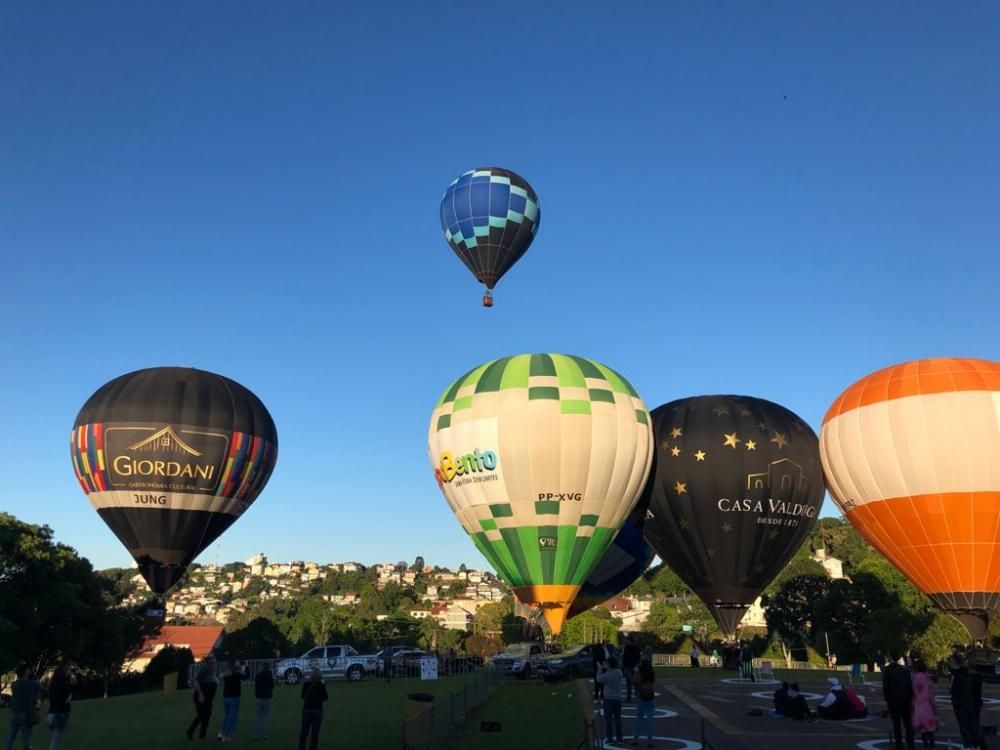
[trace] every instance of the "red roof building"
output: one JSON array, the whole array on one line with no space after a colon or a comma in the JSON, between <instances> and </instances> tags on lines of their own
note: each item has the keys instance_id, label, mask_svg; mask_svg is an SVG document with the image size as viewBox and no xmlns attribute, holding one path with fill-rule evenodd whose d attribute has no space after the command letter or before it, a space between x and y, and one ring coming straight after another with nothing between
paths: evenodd
<instances>
[{"instance_id":1,"label":"red roof building","mask_svg":"<svg viewBox=\"0 0 1000 750\"><path fill-rule=\"evenodd\" d=\"M142 645L125 665L125 671L143 671L157 653L168 646L179 649L186 648L191 651L196 662L200 661L221 645L224 632L223 626L163 626L157 634L146 639Z\"/></svg>"}]
</instances>

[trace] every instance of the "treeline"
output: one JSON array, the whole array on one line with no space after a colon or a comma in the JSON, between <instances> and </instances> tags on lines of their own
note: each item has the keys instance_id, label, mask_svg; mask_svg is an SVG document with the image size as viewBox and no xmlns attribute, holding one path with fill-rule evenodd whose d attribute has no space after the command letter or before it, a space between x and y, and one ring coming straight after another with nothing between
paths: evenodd
<instances>
[{"instance_id":1,"label":"treeline","mask_svg":"<svg viewBox=\"0 0 1000 750\"><path fill-rule=\"evenodd\" d=\"M24 523L8 513L0 513L0 674L10 673L19 665L28 665L41 674L63 660L106 683L119 674L125 660L154 628L143 615L145 607L123 608L124 593L119 581L94 571L89 561L80 557L72 547L54 542L52 528Z\"/></svg>"}]
</instances>

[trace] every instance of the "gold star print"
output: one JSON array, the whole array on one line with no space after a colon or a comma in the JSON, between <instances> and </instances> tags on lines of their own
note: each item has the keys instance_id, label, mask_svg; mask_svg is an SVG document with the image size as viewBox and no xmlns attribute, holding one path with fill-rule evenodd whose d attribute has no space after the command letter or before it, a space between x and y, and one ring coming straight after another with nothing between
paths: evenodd
<instances>
[{"instance_id":1,"label":"gold star print","mask_svg":"<svg viewBox=\"0 0 1000 750\"><path fill-rule=\"evenodd\" d=\"M678 495L687 493L686 487L686 483L682 483L677 481L674 488Z\"/></svg>"},{"instance_id":2,"label":"gold star print","mask_svg":"<svg viewBox=\"0 0 1000 750\"><path fill-rule=\"evenodd\" d=\"M715 558L716 554L716 551L712 548L708 548L707 553L709 558Z\"/></svg>"},{"instance_id":3,"label":"gold star print","mask_svg":"<svg viewBox=\"0 0 1000 750\"><path fill-rule=\"evenodd\" d=\"M679 456L681 452L679 448L675 446L671 450L671 454L674 458Z\"/></svg>"},{"instance_id":4,"label":"gold star print","mask_svg":"<svg viewBox=\"0 0 1000 750\"><path fill-rule=\"evenodd\" d=\"M706 455L707 454L703 451L700 450L695 453L696 461L704 461Z\"/></svg>"},{"instance_id":5,"label":"gold star print","mask_svg":"<svg viewBox=\"0 0 1000 750\"><path fill-rule=\"evenodd\" d=\"M684 518L680 519L679 524L682 529L686 530L690 528L690 522L687 518Z\"/></svg>"},{"instance_id":6,"label":"gold star print","mask_svg":"<svg viewBox=\"0 0 1000 750\"><path fill-rule=\"evenodd\" d=\"M786 436L782 433L778 432L775 432L774 437L769 441L775 443L780 450L788 444Z\"/></svg>"},{"instance_id":7,"label":"gold star print","mask_svg":"<svg viewBox=\"0 0 1000 750\"><path fill-rule=\"evenodd\" d=\"M673 438L677 438L682 436L682 429L677 427L673 427L675 428L672 428L671 435Z\"/></svg>"},{"instance_id":8,"label":"gold star print","mask_svg":"<svg viewBox=\"0 0 1000 750\"><path fill-rule=\"evenodd\" d=\"M804 431L804 427L801 422L796 422L793 426L796 431L801 433Z\"/></svg>"},{"instance_id":9,"label":"gold star print","mask_svg":"<svg viewBox=\"0 0 1000 750\"><path fill-rule=\"evenodd\" d=\"M758 422L757 424L758 428L762 430L762 431L766 431L767 427L766 423L762 422Z\"/></svg>"},{"instance_id":10,"label":"gold star print","mask_svg":"<svg viewBox=\"0 0 1000 750\"><path fill-rule=\"evenodd\" d=\"M733 526L729 523L727 522L722 525L723 532L729 533L733 531Z\"/></svg>"},{"instance_id":11,"label":"gold star print","mask_svg":"<svg viewBox=\"0 0 1000 750\"><path fill-rule=\"evenodd\" d=\"M671 447L669 442L668 441L664 441L660 443L660 449L664 451L670 450Z\"/></svg>"},{"instance_id":12,"label":"gold star print","mask_svg":"<svg viewBox=\"0 0 1000 750\"><path fill-rule=\"evenodd\" d=\"M756 446L756 445L755 441L751 440L747 440L745 445L746 445L747 450L750 451L755 450Z\"/></svg>"},{"instance_id":13,"label":"gold star print","mask_svg":"<svg viewBox=\"0 0 1000 750\"><path fill-rule=\"evenodd\" d=\"M747 409L745 407L741 408L739 412L740 416L747 417L751 416L751 412Z\"/></svg>"},{"instance_id":14,"label":"gold star print","mask_svg":"<svg viewBox=\"0 0 1000 750\"><path fill-rule=\"evenodd\" d=\"M729 411L728 407L723 406L717 407L712 410L718 418L724 415L729 415Z\"/></svg>"},{"instance_id":15,"label":"gold star print","mask_svg":"<svg viewBox=\"0 0 1000 750\"><path fill-rule=\"evenodd\" d=\"M768 538L773 540L773 539L777 538L778 534L778 532L774 530L773 530L768 533Z\"/></svg>"},{"instance_id":16,"label":"gold star print","mask_svg":"<svg viewBox=\"0 0 1000 750\"><path fill-rule=\"evenodd\" d=\"M732 447L735 449L738 443L742 441L737 437L737 433L724 433L725 440L723 445Z\"/></svg>"}]
</instances>

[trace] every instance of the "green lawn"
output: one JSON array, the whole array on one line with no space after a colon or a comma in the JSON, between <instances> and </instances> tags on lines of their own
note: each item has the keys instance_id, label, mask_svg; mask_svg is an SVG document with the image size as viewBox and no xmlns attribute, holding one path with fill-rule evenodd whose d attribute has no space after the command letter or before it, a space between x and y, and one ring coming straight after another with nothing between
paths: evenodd
<instances>
[{"instance_id":1,"label":"green lawn","mask_svg":"<svg viewBox=\"0 0 1000 750\"><path fill-rule=\"evenodd\" d=\"M75 750L107 750L117 748L139 748L151 750L192 747L184 733L194 714L191 691L181 691L173 694L150 693L107 699L94 699L75 703L63 747ZM395 680L390 684L373 680L350 684L345 682L326 683L330 698L323 720L320 747L341 750L383 748L394 750L402 746L402 722L405 716L406 694L414 692L432 693L440 699L461 687L467 678L455 677L435 681ZM225 746L235 748L279 748L283 750L296 747L301 711L300 688L278 684L272 706L270 743L250 742L253 723L253 691L245 688L235 740ZM221 698L216 695L209 734L213 744L224 714ZM44 725L35 726L32 742L35 749L48 747L50 732ZM3 709L0 713L0 743L6 738L10 712ZM21 748L19 736L16 748Z\"/></svg>"},{"instance_id":2,"label":"green lawn","mask_svg":"<svg viewBox=\"0 0 1000 750\"><path fill-rule=\"evenodd\" d=\"M528 681L510 681L500 686L492 697L470 717L465 726L455 731L448 747L452 750L500 750L542 748L549 750L574 750L583 736L583 712L577 683L570 681L549 685L536 680ZM500 732L482 732L482 722L500 722Z\"/></svg>"}]
</instances>

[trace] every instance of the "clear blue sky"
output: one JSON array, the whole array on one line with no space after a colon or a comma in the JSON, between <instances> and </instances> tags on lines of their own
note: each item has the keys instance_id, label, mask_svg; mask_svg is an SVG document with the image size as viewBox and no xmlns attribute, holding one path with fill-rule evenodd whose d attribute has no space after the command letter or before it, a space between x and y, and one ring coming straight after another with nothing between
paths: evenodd
<instances>
[{"instance_id":1,"label":"clear blue sky","mask_svg":"<svg viewBox=\"0 0 1000 750\"><path fill-rule=\"evenodd\" d=\"M831 400L859 376L897 361L938 354L1000 358L997 285L1000 274L1000 7L995 3L559 3L49 2L0 5L0 285L2 365L0 369L0 509L45 524L101 567L131 560L91 509L73 478L68 453L69 428L83 401L107 379L143 367L180 363L223 373L253 389L270 408L281 436L278 466L262 497L222 539L222 559L242 559L261 549L275 559L481 561L438 493L425 452L426 423L440 391L469 367L496 356L529 351L565 351L599 359L628 375L650 407L687 395L728 391L770 398L800 413L816 430ZM533 248L498 286L494 310L479 307L480 288L444 242L438 222L439 197L456 174L493 163L525 175L540 196L543 220Z\"/></svg>"}]
</instances>

